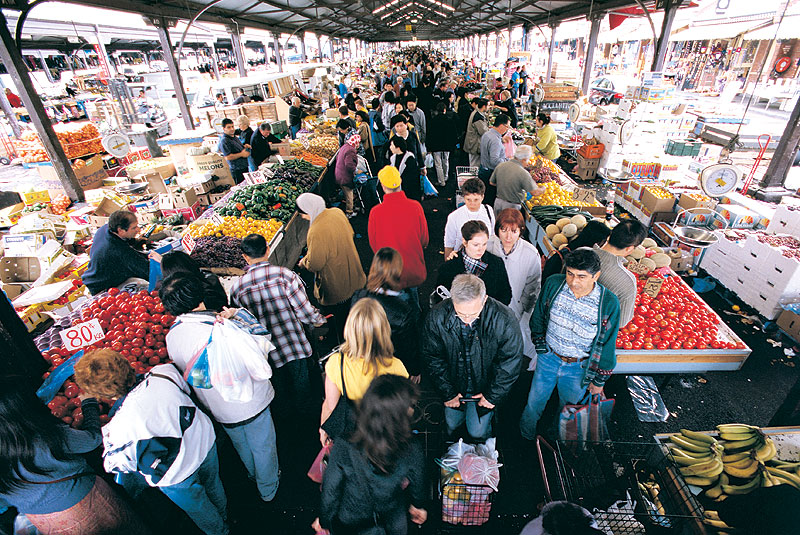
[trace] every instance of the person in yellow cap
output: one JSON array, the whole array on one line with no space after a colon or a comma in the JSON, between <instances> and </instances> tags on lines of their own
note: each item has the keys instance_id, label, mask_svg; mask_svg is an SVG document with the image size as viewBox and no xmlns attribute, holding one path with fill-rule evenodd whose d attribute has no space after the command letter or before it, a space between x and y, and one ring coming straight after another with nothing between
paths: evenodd
<instances>
[{"instance_id":1,"label":"person in yellow cap","mask_svg":"<svg viewBox=\"0 0 800 535\"><path fill-rule=\"evenodd\" d=\"M401 188L402 181L400 171L395 166L386 166L378 172L378 179L385 193L383 202L371 210L368 222L368 233L370 245L374 253L384 247L389 247L399 252L403 261L403 269L400 280L401 293L408 297L412 303L419 307L417 287L424 282L427 276L424 253L429 241L428 225L421 204L417 201L408 198Z\"/></svg>"}]
</instances>

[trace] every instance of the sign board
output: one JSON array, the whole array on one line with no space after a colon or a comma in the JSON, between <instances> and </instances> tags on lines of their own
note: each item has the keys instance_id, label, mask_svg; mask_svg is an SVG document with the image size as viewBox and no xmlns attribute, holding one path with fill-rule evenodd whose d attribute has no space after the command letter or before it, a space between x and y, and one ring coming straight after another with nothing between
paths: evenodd
<instances>
[{"instance_id":1,"label":"sign board","mask_svg":"<svg viewBox=\"0 0 800 535\"><path fill-rule=\"evenodd\" d=\"M651 277L647 279L644 289L644 293L652 298L656 298L664 281L664 279L657 277Z\"/></svg>"},{"instance_id":2,"label":"sign board","mask_svg":"<svg viewBox=\"0 0 800 535\"><path fill-rule=\"evenodd\" d=\"M181 243L184 249L187 254L191 254L195 247L196 243L194 239L187 231L181 239Z\"/></svg>"},{"instance_id":3,"label":"sign board","mask_svg":"<svg viewBox=\"0 0 800 535\"><path fill-rule=\"evenodd\" d=\"M412 30L412 25L410 24L406 24L405 26L405 30L409 32L413 31Z\"/></svg>"},{"instance_id":4,"label":"sign board","mask_svg":"<svg viewBox=\"0 0 800 535\"><path fill-rule=\"evenodd\" d=\"M572 199L581 202L589 204L594 204L596 201L595 193L594 190L582 188L578 188L578 189L574 191L572 195Z\"/></svg>"},{"instance_id":5,"label":"sign board","mask_svg":"<svg viewBox=\"0 0 800 535\"><path fill-rule=\"evenodd\" d=\"M59 332L64 346L68 351L74 351L97 342L104 339L105 335L100 324L99 320L95 318L89 321L78 324L68 329Z\"/></svg>"},{"instance_id":6,"label":"sign board","mask_svg":"<svg viewBox=\"0 0 800 535\"><path fill-rule=\"evenodd\" d=\"M649 273L650 269L638 262L631 260L626 266L629 270L635 274L640 275L644 274Z\"/></svg>"},{"instance_id":7,"label":"sign board","mask_svg":"<svg viewBox=\"0 0 800 535\"><path fill-rule=\"evenodd\" d=\"M223 224L224 221L222 217L215 211L211 214L210 218L214 224L219 225Z\"/></svg>"},{"instance_id":8,"label":"sign board","mask_svg":"<svg viewBox=\"0 0 800 535\"><path fill-rule=\"evenodd\" d=\"M252 172L243 174L248 185L259 184L267 182L267 178L262 171L254 171Z\"/></svg>"}]
</instances>

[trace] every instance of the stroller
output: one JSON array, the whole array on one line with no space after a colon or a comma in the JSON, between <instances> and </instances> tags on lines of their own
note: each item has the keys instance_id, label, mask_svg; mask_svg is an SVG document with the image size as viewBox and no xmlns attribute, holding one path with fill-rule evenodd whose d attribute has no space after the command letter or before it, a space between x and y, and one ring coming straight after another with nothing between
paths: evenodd
<instances>
[{"instance_id":1,"label":"stroller","mask_svg":"<svg viewBox=\"0 0 800 535\"><path fill-rule=\"evenodd\" d=\"M367 205L373 206L382 202L381 196L377 189L378 179L372 172L366 158L358 154L358 161L354 178L354 192L361 211L364 215L368 213Z\"/></svg>"}]
</instances>

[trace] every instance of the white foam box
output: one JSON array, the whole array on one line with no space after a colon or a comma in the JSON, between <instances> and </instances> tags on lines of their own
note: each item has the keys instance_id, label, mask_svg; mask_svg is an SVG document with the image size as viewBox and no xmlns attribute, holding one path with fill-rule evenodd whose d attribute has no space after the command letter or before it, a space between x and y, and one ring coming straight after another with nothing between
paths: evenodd
<instances>
[{"instance_id":1,"label":"white foam box","mask_svg":"<svg viewBox=\"0 0 800 535\"><path fill-rule=\"evenodd\" d=\"M796 209L792 210L790 206L784 205L778 205L774 215L767 227L767 232L778 234L787 234L795 236L800 236L800 210Z\"/></svg>"}]
</instances>

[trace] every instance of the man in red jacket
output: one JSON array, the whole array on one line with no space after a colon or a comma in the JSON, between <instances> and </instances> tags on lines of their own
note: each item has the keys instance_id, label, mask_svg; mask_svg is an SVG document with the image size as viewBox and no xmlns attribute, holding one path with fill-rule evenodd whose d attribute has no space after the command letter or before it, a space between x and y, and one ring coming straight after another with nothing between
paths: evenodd
<instances>
[{"instance_id":1,"label":"man in red jacket","mask_svg":"<svg viewBox=\"0 0 800 535\"><path fill-rule=\"evenodd\" d=\"M403 272L401 276L401 283L413 303L419 306L417 287L425 281L427 274L423 249L428 246L429 238L427 223L421 204L417 201L409 199L401 189L401 176L398 169L392 166L387 166L379 171L378 177L385 193L383 203L376 206L371 210L368 223L368 233L370 245L374 253L384 247L391 247L399 252L403 260Z\"/></svg>"}]
</instances>

